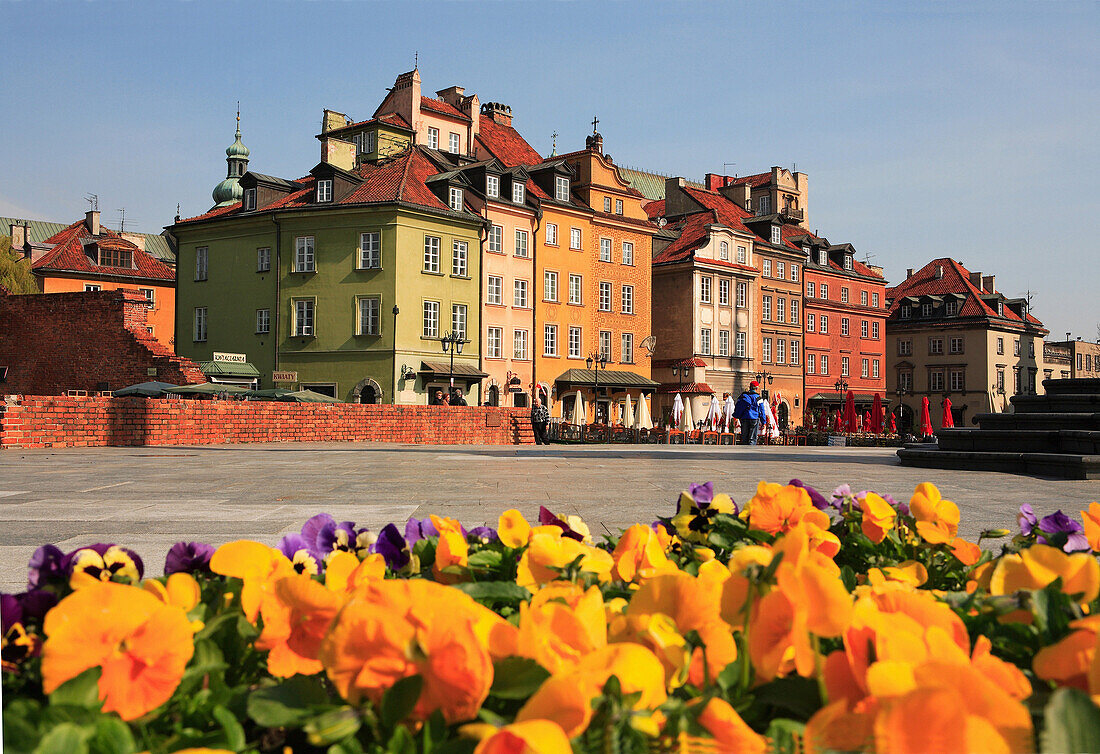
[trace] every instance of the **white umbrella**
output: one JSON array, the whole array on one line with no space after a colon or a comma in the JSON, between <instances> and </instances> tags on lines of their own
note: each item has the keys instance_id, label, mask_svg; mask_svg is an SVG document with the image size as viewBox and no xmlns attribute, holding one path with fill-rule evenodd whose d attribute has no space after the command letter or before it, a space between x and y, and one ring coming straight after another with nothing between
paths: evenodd
<instances>
[{"instance_id":1,"label":"white umbrella","mask_svg":"<svg viewBox=\"0 0 1100 754\"><path fill-rule=\"evenodd\" d=\"M680 423L680 429L686 432L695 430L691 407L690 397L687 401L683 402L683 410ZM680 398L678 394L676 398Z\"/></svg>"},{"instance_id":2,"label":"white umbrella","mask_svg":"<svg viewBox=\"0 0 1100 754\"><path fill-rule=\"evenodd\" d=\"M586 413L582 394L578 392L575 397L572 415L570 423L576 426L584 426L586 423Z\"/></svg>"},{"instance_id":3,"label":"white umbrella","mask_svg":"<svg viewBox=\"0 0 1100 754\"><path fill-rule=\"evenodd\" d=\"M684 403L679 393L674 396L672 408L672 423L674 427L679 425L681 421L683 410L684 412Z\"/></svg>"},{"instance_id":4,"label":"white umbrella","mask_svg":"<svg viewBox=\"0 0 1100 754\"><path fill-rule=\"evenodd\" d=\"M635 420L629 393L627 393L624 399L624 404L622 414L622 425L625 427L629 427L634 424Z\"/></svg>"},{"instance_id":5,"label":"white umbrella","mask_svg":"<svg viewBox=\"0 0 1100 754\"><path fill-rule=\"evenodd\" d=\"M779 437L779 433L774 414L771 407L770 403L766 401L762 402L767 415L768 428L767 430L770 437L775 438Z\"/></svg>"},{"instance_id":6,"label":"white umbrella","mask_svg":"<svg viewBox=\"0 0 1100 754\"><path fill-rule=\"evenodd\" d=\"M712 395L707 418L707 423L710 428L714 429L719 425L721 416L721 408L718 400L716 396Z\"/></svg>"},{"instance_id":7,"label":"white umbrella","mask_svg":"<svg viewBox=\"0 0 1100 754\"><path fill-rule=\"evenodd\" d=\"M633 429L652 429L652 423L645 396L641 394L638 399L634 418Z\"/></svg>"},{"instance_id":8,"label":"white umbrella","mask_svg":"<svg viewBox=\"0 0 1100 754\"><path fill-rule=\"evenodd\" d=\"M727 432L731 431L732 424L735 420L733 416L733 413L735 409L735 402L732 395L728 395L724 405L724 417L725 431Z\"/></svg>"}]
</instances>

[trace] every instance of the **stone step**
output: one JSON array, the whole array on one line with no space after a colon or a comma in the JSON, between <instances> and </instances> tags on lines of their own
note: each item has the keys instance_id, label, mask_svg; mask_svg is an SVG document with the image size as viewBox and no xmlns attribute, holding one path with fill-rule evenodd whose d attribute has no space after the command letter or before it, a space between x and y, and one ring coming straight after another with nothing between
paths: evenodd
<instances>
[{"instance_id":1,"label":"stone step","mask_svg":"<svg viewBox=\"0 0 1100 754\"><path fill-rule=\"evenodd\" d=\"M980 451L1034 453L1065 453L1100 454L1100 431L1078 430L997 430L975 429L947 429L937 431L938 446L941 450L956 451Z\"/></svg>"},{"instance_id":2,"label":"stone step","mask_svg":"<svg viewBox=\"0 0 1100 754\"><path fill-rule=\"evenodd\" d=\"M979 427L984 430L1060 430L1065 429L1100 430L1100 413L1066 413L994 413L978 414L974 417Z\"/></svg>"},{"instance_id":3,"label":"stone step","mask_svg":"<svg viewBox=\"0 0 1100 754\"><path fill-rule=\"evenodd\" d=\"M981 471L996 471L1008 473L1067 479L1100 479L1100 455L1002 452L970 451L952 451L936 449L928 445L919 447L909 446L898 449L897 454L903 466Z\"/></svg>"},{"instance_id":4,"label":"stone step","mask_svg":"<svg viewBox=\"0 0 1100 754\"><path fill-rule=\"evenodd\" d=\"M1049 379L1043 380L1044 392L1049 395L1076 394L1100 394L1100 378L1075 378L1071 379Z\"/></svg>"},{"instance_id":5,"label":"stone step","mask_svg":"<svg viewBox=\"0 0 1100 754\"><path fill-rule=\"evenodd\" d=\"M1100 394L1089 394L1073 393L1071 394L1032 395L1013 396L1011 400L1016 413L1100 413Z\"/></svg>"}]
</instances>

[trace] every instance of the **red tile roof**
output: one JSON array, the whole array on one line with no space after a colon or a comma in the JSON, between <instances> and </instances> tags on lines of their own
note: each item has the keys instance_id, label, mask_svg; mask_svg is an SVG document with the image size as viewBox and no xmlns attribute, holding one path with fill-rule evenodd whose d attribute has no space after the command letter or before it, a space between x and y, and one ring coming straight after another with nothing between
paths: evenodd
<instances>
[{"instance_id":1,"label":"red tile roof","mask_svg":"<svg viewBox=\"0 0 1100 754\"><path fill-rule=\"evenodd\" d=\"M45 244L53 244L54 248L32 264L32 269L40 273L51 271L62 271L175 282L175 274L171 268L117 233L101 226L99 235L94 237L81 219L45 240ZM84 241L94 241L102 248L132 252L134 268L99 265L93 262L85 251Z\"/></svg>"},{"instance_id":2,"label":"red tile roof","mask_svg":"<svg viewBox=\"0 0 1100 754\"><path fill-rule=\"evenodd\" d=\"M657 392L673 394L678 392L682 393L701 394L714 394L715 391L706 383L687 382L689 383L663 383L657 388Z\"/></svg>"},{"instance_id":3,"label":"red tile roof","mask_svg":"<svg viewBox=\"0 0 1100 754\"><path fill-rule=\"evenodd\" d=\"M421 108L461 120L470 121L470 117L455 107L441 100L434 99L426 96L421 96Z\"/></svg>"},{"instance_id":4,"label":"red tile roof","mask_svg":"<svg viewBox=\"0 0 1100 754\"><path fill-rule=\"evenodd\" d=\"M378 122L406 129L411 129L410 125L404 117L397 113L388 113L376 117L365 120L348 124L339 128L334 129L327 133L337 133L345 130L363 126Z\"/></svg>"},{"instance_id":5,"label":"red tile roof","mask_svg":"<svg viewBox=\"0 0 1100 754\"><path fill-rule=\"evenodd\" d=\"M656 200L644 204L643 207L650 219L653 220L664 215L665 213L666 204L665 200Z\"/></svg>"},{"instance_id":6,"label":"red tile roof","mask_svg":"<svg viewBox=\"0 0 1100 754\"><path fill-rule=\"evenodd\" d=\"M769 172L744 176L736 178L732 181L732 185L742 185L746 184L756 188L769 185L772 177L770 170Z\"/></svg>"},{"instance_id":7,"label":"red tile roof","mask_svg":"<svg viewBox=\"0 0 1100 754\"><path fill-rule=\"evenodd\" d=\"M543 159L539 154L513 127L500 124L485 116L481 116L479 120L479 131L478 140L480 145L507 167L516 167L522 165L532 165L541 163Z\"/></svg>"},{"instance_id":8,"label":"red tile roof","mask_svg":"<svg viewBox=\"0 0 1100 754\"><path fill-rule=\"evenodd\" d=\"M707 365L705 361L697 357L682 359L661 359L653 361L653 367L657 368L678 367L706 367Z\"/></svg>"}]
</instances>

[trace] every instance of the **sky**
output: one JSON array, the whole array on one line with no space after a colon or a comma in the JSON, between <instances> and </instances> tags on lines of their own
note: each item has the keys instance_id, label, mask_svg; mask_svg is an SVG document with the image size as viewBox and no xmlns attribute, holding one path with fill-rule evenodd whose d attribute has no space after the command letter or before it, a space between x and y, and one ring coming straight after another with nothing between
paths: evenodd
<instances>
[{"instance_id":1,"label":"sky","mask_svg":"<svg viewBox=\"0 0 1100 754\"><path fill-rule=\"evenodd\" d=\"M1100 216L1100 54L1100 3L826 3L614 2L264 2L0 2L6 49L0 67L0 100L6 115L0 134L0 215L71 222L89 208L84 195L97 193L104 223L116 228L123 207L128 229L155 232L172 222L178 203L185 218L209 209L211 190L226 174L224 150L233 140L236 101L253 171L299 178L318 162L321 112L326 106L360 120L369 117L399 73L410 70L417 54L425 94L456 84L513 109L515 127L544 155L556 130L559 153L580 149L596 115L606 150L620 164L698 180L707 172L746 174L793 166L809 175L809 226L834 243L849 242L894 284L935 257L952 256L972 270L996 275L996 288L1011 296L1031 295L1033 311L1056 337L1100 338L1100 242L1089 221Z\"/></svg>"}]
</instances>

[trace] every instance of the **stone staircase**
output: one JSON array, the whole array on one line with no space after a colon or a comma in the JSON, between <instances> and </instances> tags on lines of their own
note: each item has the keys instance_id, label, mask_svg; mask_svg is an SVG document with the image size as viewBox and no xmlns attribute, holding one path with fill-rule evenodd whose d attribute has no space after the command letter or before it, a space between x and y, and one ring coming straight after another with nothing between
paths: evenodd
<instances>
[{"instance_id":1,"label":"stone staircase","mask_svg":"<svg viewBox=\"0 0 1100 754\"><path fill-rule=\"evenodd\" d=\"M1100 379L1060 379L1043 381L1046 394L1015 396L1011 398L1015 413L978 414L976 418L979 428L940 429L936 432L938 444L910 444L897 451L903 465L919 467L993 471L1073 479L1100 479Z\"/></svg>"}]
</instances>

